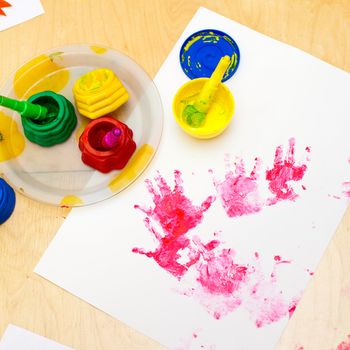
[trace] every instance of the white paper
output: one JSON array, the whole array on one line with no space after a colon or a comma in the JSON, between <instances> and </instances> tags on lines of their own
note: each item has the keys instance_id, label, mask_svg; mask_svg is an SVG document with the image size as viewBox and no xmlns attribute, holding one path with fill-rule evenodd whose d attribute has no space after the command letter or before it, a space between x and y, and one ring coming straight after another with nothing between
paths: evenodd
<instances>
[{"instance_id":1,"label":"white paper","mask_svg":"<svg viewBox=\"0 0 350 350\"><path fill-rule=\"evenodd\" d=\"M6 330L1 340L0 345L0 350L72 350L72 348L65 346L44 337L33 333L29 331L14 325L9 325Z\"/></svg>"},{"instance_id":2,"label":"white paper","mask_svg":"<svg viewBox=\"0 0 350 350\"><path fill-rule=\"evenodd\" d=\"M12 6L8 7L3 7L2 10L6 15L0 15L0 31L4 30L21 23L31 19L44 13L44 10L41 4L40 0L6 0L6 2Z\"/></svg>"},{"instance_id":3,"label":"white paper","mask_svg":"<svg viewBox=\"0 0 350 350\"><path fill-rule=\"evenodd\" d=\"M73 210L59 231L35 270L40 275L172 349L273 349L288 320L288 314L270 322L265 322L274 307L279 306L280 298L291 301L299 298L344 213L347 203L343 193L343 183L350 180L350 143L347 138L350 127L350 75L301 51L267 37L204 8L200 8L179 39L155 78L163 102L165 122L161 144L150 167L132 186L112 199L96 205ZM204 294L199 285L198 265L193 265L180 281L150 258L131 252L136 247L152 250L158 245L144 222L145 214L134 208L135 204L153 208L152 197L146 188L145 179L153 180L158 171L170 186L174 186L174 170L181 170L185 195L198 207L210 195L217 195L213 183L213 176L222 180L225 173L225 157L242 157L248 174L253 167L255 156L262 160L259 183L262 198L271 197L265 178L265 171L272 168L276 146L283 145L285 153L291 137L295 138L295 163L308 165L305 177L292 185L299 197L292 201L282 201L270 206L265 206L259 213L229 218L218 198L203 215L202 222L189 231L188 238L198 236L203 243L217 238L222 242L219 247L236 251L235 262L257 270L249 278L250 287L242 288L242 304L232 311L220 314L219 320L212 316L223 305L231 307L234 298ZM172 115L172 100L178 88L188 80L179 66L179 50L185 39L195 31L212 28L226 32L236 40L241 50L241 62L237 72L227 83L235 98L236 108L232 123L222 135L212 140L200 141L188 136L179 129ZM257 296L253 296L252 282L260 279ZM151 223L158 232L163 233L159 223L151 218ZM265 317L264 325L258 327L260 317ZM279 258L293 262L277 264Z\"/></svg>"}]
</instances>

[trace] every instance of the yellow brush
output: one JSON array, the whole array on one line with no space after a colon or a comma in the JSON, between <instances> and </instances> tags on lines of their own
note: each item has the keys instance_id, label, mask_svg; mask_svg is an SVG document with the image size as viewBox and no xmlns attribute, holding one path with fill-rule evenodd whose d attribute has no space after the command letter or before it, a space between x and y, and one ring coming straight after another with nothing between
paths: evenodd
<instances>
[{"instance_id":1,"label":"yellow brush","mask_svg":"<svg viewBox=\"0 0 350 350\"><path fill-rule=\"evenodd\" d=\"M193 104L189 104L185 107L183 111L182 116L186 123L193 127L200 127L203 123L219 85L230 63L230 56L223 56L220 60L214 71L209 79L205 83L200 92L199 95Z\"/></svg>"}]
</instances>

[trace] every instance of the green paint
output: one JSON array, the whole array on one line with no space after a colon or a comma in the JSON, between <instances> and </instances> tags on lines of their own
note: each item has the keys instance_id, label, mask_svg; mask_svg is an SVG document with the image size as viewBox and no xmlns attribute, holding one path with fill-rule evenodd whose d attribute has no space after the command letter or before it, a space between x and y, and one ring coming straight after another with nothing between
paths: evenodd
<instances>
[{"instance_id":1,"label":"green paint","mask_svg":"<svg viewBox=\"0 0 350 350\"><path fill-rule=\"evenodd\" d=\"M192 127L197 128L203 125L205 118L206 114L198 111L197 108L192 105L188 104L184 109L182 115L182 117L187 124Z\"/></svg>"}]
</instances>

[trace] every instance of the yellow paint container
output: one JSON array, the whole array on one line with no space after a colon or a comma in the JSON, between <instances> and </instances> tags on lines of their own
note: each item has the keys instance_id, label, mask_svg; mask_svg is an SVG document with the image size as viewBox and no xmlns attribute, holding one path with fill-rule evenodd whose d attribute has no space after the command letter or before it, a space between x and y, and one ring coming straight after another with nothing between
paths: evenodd
<instances>
[{"instance_id":1,"label":"yellow paint container","mask_svg":"<svg viewBox=\"0 0 350 350\"><path fill-rule=\"evenodd\" d=\"M121 82L111 69L104 68L100 68L87 73L80 77L74 84L73 91L77 107L80 113L81 114L91 119L95 119L112 112L118 108L128 100L129 96L127 91Z\"/></svg>"},{"instance_id":2,"label":"yellow paint container","mask_svg":"<svg viewBox=\"0 0 350 350\"><path fill-rule=\"evenodd\" d=\"M210 78L197 78L199 79L194 79L188 82L181 87L176 94L173 100L173 113L176 121L185 132L194 137L201 139L207 139L215 137L221 134L226 129L232 118L234 111L234 99L232 94L225 84L221 83L219 85L207 114L206 114L204 123L199 127L193 127L188 124L183 117L183 111L187 105L193 105L198 97L201 90L205 83Z\"/></svg>"}]
</instances>

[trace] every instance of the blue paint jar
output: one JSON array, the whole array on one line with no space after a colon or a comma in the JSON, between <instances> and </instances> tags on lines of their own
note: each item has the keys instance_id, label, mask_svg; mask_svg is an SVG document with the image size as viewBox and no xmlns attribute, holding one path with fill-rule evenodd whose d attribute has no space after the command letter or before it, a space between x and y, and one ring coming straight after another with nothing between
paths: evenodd
<instances>
[{"instance_id":1,"label":"blue paint jar","mask_svg":"<svg viewBox=\"0 0 350 350\"><path fill-rule=\"evenodd\" d=\"M180 63L183 70L187 76L191 79L206 77L210 77L222 57L228 55L231 59L231 63L222 79L223 82L230 78L236 71L238 67L240 59L240 51L236 42L227 34L221 31L212 29L206 29L194 33L186 39L181 48L180 53Z\"/></svg>"},{"instance_id":2,"label":"blue paint jar","mask_svg":"<svg viewBox=\"0 0 350 350\"><path fill-rule=\"evenodd\" d=\"M11 215L13 212L15 206L16 200L15 193L13 189L7 183L4 179L0 178L0 225L4 223Z\"/></svg>"}]
</instances>

